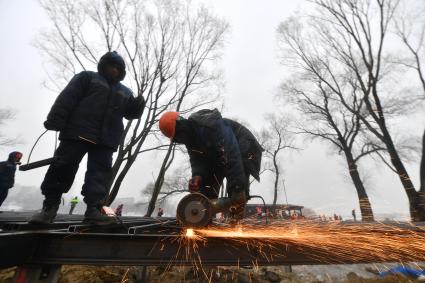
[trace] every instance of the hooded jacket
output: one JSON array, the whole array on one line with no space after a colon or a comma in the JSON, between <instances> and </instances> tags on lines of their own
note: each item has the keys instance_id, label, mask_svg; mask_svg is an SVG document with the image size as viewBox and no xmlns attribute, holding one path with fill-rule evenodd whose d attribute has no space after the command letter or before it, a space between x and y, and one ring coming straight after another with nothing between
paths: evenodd
<instances>
[{"instance_id":1,"label":"hooded jacket","mask_svg":"<svg viewBox=\"0 0 425 283\"><path fill-rule=\"evenodd\" d=\"M124 127L122 119L137 119L142 115L145 104L144 98L140 95L135 98L130 89L119 82L125 78L125 64L123 59L119 54L115 52L109 52L102 56L98 65L98 72L84 71L74 76L62 92L58 96L47 117L45 125L48 129L60 131L59 139L63 140L68 139L85 141L106 146L116 150L120 142L123 133ZM109 64L113 64L117 66L120 72L118 80L114 80L106 75L106 68Z\"/></svg>"},{"instance_id":2,"label":"hooded jacket","mask_svg":"<svg viewBox=\"0 0 425 283\"><path fill-rule=\"evenodd\" d=\"M234 134L238 143L241 156L245 171L245 173L249 174L254 177L258 181L260 181L260 176L262 153L264 150L250 130L241 124L233 120L227 118L223 118L225 124L231 127Z\"/></svg>"},{"instance_id":3,"label":"hooded jacket","mask_svg":"<svg viewBox=\"0 0 425 283\"><path fill-rule=\"evenodd\" d=\"M11 152L13 153L10 153L7 161L0 162L0 190L6 190L11 188L14 186L16 167L15 156L16 152Z\"/></svg>"},{"instance_id":4,"label":"hooded jacket","mask_svg":"<svg viewBox=\"0 0 425 283\"><path fill-rule=\"evenodd\" d=\"M187 119L192 122L193 128L195 134L192 142L186 145L190 158L193 176L204 176L208 171L208 166L221 166L224 170L224 174L227 179L229 188L236 187L245 188L246 176L251 175L259 181L259 173L261 161L261 155L263 150L253 135L247 128L232 120L223 118L217 109L210 110L206 109L194 113Z\"/></svg>"}]
</instances>

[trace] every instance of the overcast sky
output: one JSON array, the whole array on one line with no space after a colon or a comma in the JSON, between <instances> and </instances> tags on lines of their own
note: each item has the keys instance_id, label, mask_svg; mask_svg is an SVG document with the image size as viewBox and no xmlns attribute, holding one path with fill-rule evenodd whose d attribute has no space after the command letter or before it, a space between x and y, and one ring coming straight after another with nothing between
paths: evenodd
<instances>
[{"instance_id":1,"label":"overcast sky","mask_svg":"<svg viewBox=\"0 0 425 283\"><path fill-rule=\"evenodd\" d=\"M224 72L225 86L225 115L246 121L255 129L261 128L264 114L276 110L273 99L278 91L277 87L286 75L284 69L279 66L276 41L276 29L279 23L298 9L305 9L304 1L260 0L205 0L208 6L230 23L231 29L220 65ZM48 80L45 71L48 66L32 43L34 39L41 30L49 27L49 21L37 1L29 0L14 1L0 0L0 33L2 40L0 47L0 86L0 108L9 107L17 110L16 119L1 127L1 131L9 136L20 135L22 144L15 147L23 152L25 161L34 141L44 130L42 124L57 94L43 87L43 81ZM347 174L346 165L342 157L333 154L325 144L314 142L306 142L301 152L283 156L283 165L289 202L306 206L312 208L319 213L350 215L353 208L358 209L357 199L354 188ZM373 208L376 213L393 213L408 214L407 200L397 177L384 168L378 169L375 163L371 163L361 171L367 174L367 188ZM132 196L139 198L141 189L157 173L157 167L149 154L139 158L128 175L118 197ZM25 172L17 172L16 183L38 189L47 167ZM47 158L53 154L54 134L50 131L35 150L32 160ZM261 183L253 186L253 193L265 195L267 203L272 201L272 183L270 178L266 176ZM74 185L66 198L79 194L86 166L82 163ZM408 164L408 170L415 184L418 185L419 164ZM9 151L16 148L1 148L0 153L4 160ZM424 130L422 126L413 130L419 135ZM284 202L283 194L280 194L280 202Z\"/></svg>"}]
</instances>

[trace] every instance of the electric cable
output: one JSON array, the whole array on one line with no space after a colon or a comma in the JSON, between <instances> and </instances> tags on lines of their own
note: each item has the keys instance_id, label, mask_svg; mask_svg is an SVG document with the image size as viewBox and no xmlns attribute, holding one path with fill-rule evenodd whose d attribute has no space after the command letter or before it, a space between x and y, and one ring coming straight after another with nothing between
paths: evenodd
<instances>
[{"instance_id":1,"label":"electric cable","mask_svg":"<svg viewBox=\"0 0 425 283\"><path fill-rule=\"evenodd\" d=\"M32 147L27 160L27 164L29 164L31 156L35 147L41 138L48 130L45 130L37 139Z\"/></svg>"},{"instance_id":2,"label":"electric cable","mask_svg":"<svg viewBox=\"0 0 425 283\"><path fill-rule=\"evenodd\" d=\"M264 211L266 211L266 207L267 209L265 201L263 197L259 195L250 195L249 198L260 198L262 200L263 204ZM268 221L267 211L266 213L266 224L269 224Z\"/></svg>"}]
</instances>

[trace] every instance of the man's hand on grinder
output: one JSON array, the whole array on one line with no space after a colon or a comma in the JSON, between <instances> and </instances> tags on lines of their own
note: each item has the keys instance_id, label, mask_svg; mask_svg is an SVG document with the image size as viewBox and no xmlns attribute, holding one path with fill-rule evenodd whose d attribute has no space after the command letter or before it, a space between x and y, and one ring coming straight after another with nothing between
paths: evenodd
<instances>
[{"instance_id":1,"label":"man's hand on grinder","mask_svg":"<svg viewBox=\"0 0 425 283\"><path fill-rule=\"evenodd\" d=\"M189 180L189 184L188 187L190 192L198 192L200 188L202 181L202 177L200 176L194 176Z\"/></svg>"},{"instance_id":2,"label":"man's hand on grinder","mask_svg":"<svg viewBox=\"0 0 425 283\"><path fill-rule=\"evenodd\" d=\"M44 126L47 130L54 131L59 131L61 130L60 127L53 122L49 120L47 120L44 122Z\"/></svg>"}]
</instances>

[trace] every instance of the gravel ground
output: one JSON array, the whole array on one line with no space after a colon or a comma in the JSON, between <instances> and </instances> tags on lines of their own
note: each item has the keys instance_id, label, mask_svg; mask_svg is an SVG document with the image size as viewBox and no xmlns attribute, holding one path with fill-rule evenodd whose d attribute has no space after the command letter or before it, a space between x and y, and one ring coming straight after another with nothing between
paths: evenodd
<instances>
[{"instance_id":1,"label":"gravel ground","mask_svg":"<svg viewBox=\"0 0 425 283\"><path fill-rule=\"evenodd\" d=\"M229 267L207 268L203 271L197 271L193 268L179 268L175 267L168 270L157 267L149 267L146 271L147 276L146 281L142 281L143 267L91 266L62 266L59 283L112 283L116 282L129 283L151 282L156 283L181 282L197 283L206 282L257 283L316 283L351 282L358 283L381 282L420 282L408 278L391 276L380 278L365 269L380 270L385 270L397 264L378 264L374 265L368 264L358 264L356 265L336 265L296 266L292 268L293 272L285 272L285 267L263 267L252 269ZM14 268L0 270L0 282L11 282L14 272ZM417 263L411 266L418 267Z\"/></svg>"}]
</instances>

